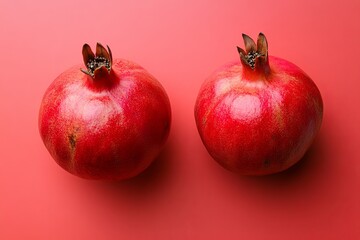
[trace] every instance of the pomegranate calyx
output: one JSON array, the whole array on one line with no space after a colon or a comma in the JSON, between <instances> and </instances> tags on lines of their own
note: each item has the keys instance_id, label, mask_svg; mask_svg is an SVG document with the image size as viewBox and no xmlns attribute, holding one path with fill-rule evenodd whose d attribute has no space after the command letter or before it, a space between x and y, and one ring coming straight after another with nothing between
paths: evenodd
<instances>
[{"instance_id":1,"label":"pomegranate calyx","mask_svg":"<svg viewBox=\"0 0 360 240\"><path fill-rule=\"evenodd\" d=\"M269 70L268 57L268 46L266 38L264 34L263 33L259 33L257 41L257 43L253 42L255 41L247 35L246 34L242 34L242 36L244 40L245 50L239 47L237 47L238 52L240 56L241 62L245 65L249 67L253 70L257 70L258 69L265 72L266 74Z\"/></svg>"},{"instance_id":2,"label":"pomegranate calyx","mask_svg":"<svg viewBox=\"0 0 360 240\"><path fill-rule=\"evenodd\" d=\"M101 72L106 71L110 74L112 65L112 54L110 49L108 45L107 47L107 51L100 43L97 43L96 48L96 53L95 55L88 44L84 44L82 50L83 59L84 63L87 68L86 70L84 69L80 69L82 72L92 77L92 78L96 78L96 75Z\"/></svg>"}]
</instances>

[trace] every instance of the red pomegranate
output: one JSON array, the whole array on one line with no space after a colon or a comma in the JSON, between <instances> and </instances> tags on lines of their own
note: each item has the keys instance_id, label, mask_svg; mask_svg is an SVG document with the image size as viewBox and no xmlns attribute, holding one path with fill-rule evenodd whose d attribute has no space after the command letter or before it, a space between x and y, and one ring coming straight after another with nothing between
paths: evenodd
<instances>
[{"instance_id":1,"label":"red pomegranate","mask_svg":"<svg viewBox=\"0 0 360 240\"><path fill-rule=\"evenodd\" d=\"M276 57L268 56L268 45L265 35L260 33L256 43L248 36L243 34L246 51L238 47L238 51L240 55L240 61L231 62L214 72L202 85L195 106L195 118L198 130L205 147L213 158L224 167L234 172L246 175L262 175L275 173L285 170L300 160L312 143L321 125L323 113L323 103L319 90L310 77L299 68L290 62Z\"/></svg>"},{"instance_id":2,"label":"red pomegranate","mask_svg":"<svg viewBox=\"0 0 360 240\"><path fill-rule=\"evenodd\" d=\"M168 97L160 83L142 67L128 60L118 59L113 60L109 47L105 48L98 42L95 55L86 43L82 49L83 59L88 70L79 70L81 66L76 66L66 71L56 78L46 91L41 104L39 115L39 129L43 142L51 155L60 166L72 174L89 179L106 179L117 180L129 178L135 176L147 168L160 152L168 136L171 122L171 111Z\"/></svg>"}]
</instances>

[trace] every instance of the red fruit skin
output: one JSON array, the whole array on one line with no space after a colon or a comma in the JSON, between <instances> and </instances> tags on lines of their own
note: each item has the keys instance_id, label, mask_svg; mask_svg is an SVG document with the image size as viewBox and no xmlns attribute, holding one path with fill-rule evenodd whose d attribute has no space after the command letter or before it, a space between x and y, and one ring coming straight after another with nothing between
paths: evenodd
<instances>
[{"instance_id":1,"label":"red fruit skin","mask_svg":"<svg viewBox=\"0 0 360 240\"><path fill-rule=\"evenodd\" d=\"M282 171L293 165L301 159L313 141L321 125L323 113L323 102L319 91L315 84L303 71L293 64L280 58L269 56L270 75L265 76L245 69L240 61L232 62L215 71L204 83L201 88L195 106L195 119L200 136L206 148L212 157L225 168L244 175L265 175Z\"/></svg>"},{"instance_id":2,"label":"red fruit skin","mask_svg":"<svg viewBox=\"0 0 360 240\"><path fill-rule=\"evenodd\" d=\"M47 90L42 101L39 114L39 131L45 145L51 155L60 166L69 172L80 177L90 179L104 179L117 180L126 179L137 175L149 166L161 150L168 136L171 122L171 111L168 97L160 83L144 69L140 66L127 60L116 59L113 63L110 75L104 72L102 77L94 79L80 71L80 65L66 71L54 80Z\"/></svg>"}]
</instances>

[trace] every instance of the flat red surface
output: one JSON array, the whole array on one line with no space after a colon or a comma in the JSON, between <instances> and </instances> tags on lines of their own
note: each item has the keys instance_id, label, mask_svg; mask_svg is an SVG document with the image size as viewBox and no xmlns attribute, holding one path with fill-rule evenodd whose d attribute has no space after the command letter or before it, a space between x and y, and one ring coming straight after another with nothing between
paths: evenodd
<instances>
[{"instance_id":1,"label":"flat red surface","mask_svg":"<svg viewBox=\"0 0 360 240\"><path fill-rule=\"evenodd\" d=\"M0 239L360 239L360 96L360 47L360 1L331 1L138 1L0 1L0 41L1 45L0 68ZM173 122L169 140L162 155L148 170L138 177L121 183L109 183L83 180L64 171L52 159L41 141L37 127L37 116L42 95L53 79L65 69L82 62L81 47L87 41L93 48L97 41L111 46L114 57L126 58L140 64L160 80L168 93L172 104ZM238 57L235 45L243 46L241 33L246 33L255 38L261 30L268 38L270 54L292 61L308 73L319 87L324 101L324 117L321 131L311 149L301 162L285 172L267 177L235 177L211 159L201 142L195 126L193 109L198 89L203 81L214 69Z\"/></svg>"}]
</instances>

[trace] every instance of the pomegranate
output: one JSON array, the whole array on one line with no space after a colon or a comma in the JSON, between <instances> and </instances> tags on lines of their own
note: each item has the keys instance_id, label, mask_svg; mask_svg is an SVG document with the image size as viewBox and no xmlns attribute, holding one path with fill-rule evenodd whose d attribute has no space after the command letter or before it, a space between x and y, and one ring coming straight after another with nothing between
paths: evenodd
<instances>
[{"instance_id":1,"label":"pomegranate","mask_svg":"<svg viewBox=\"0 0 360 240\"><path fill-rule=\"evenodd\" d=\"M295 65L283 59L268 55L268 45L265 35L260 32L256 43L248 36L243 34L245 50L238 47L240 61L230 62L213 73L202 85L195 104L195 119L200 136L208 152L217 162L230 171L245 175L265 175L282 171L293 165L301 159L313 141L321 125L323 113L323 102L318 88L308 75Z\"/></svg>"},{"instance_id":2,"label":"pomegranate","mask_svg":"<svg viewBox=\"0 0 360 240\"><path fill-rule=\"evenodd\" d=\"M39 115L39 131L45 145L51 155L60 166L69 172L82 178L119 180L136 176L150 165L160 152L169 134L171 119L171 110L168 96L159 82L142 67L130 61L122 59L113 59L109 47L105 48L98 42L95 55L86 43L82 48L83 59L87 69L79 69L81 65L69 69L56 78L46 91L41 104Z\"/></svg>"}]
</instances>

